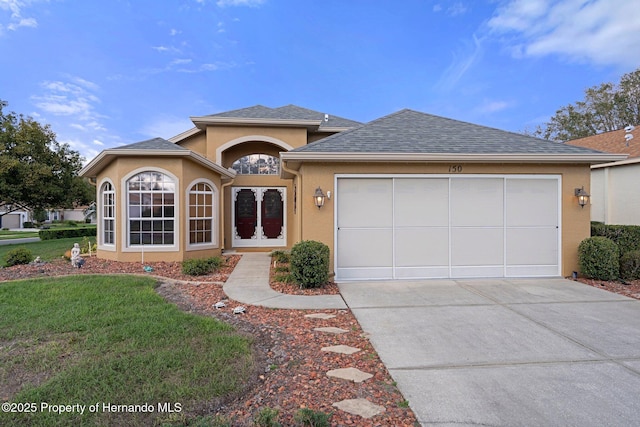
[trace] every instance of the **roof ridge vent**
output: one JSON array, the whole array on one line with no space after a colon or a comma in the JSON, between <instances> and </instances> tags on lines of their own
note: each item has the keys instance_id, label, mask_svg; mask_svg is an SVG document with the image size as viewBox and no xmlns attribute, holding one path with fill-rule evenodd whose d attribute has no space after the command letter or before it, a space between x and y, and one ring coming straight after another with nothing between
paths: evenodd
<instances>
[{"instance_id":1,"label":"roof ridge vent","mask_svg":"<svg viewBox=\"0 0 640 427\"><path fill-rule=\"evenodd\" d=\"M326 114L325 112L324 117L324 121L327 122L328 122L329 118L329 114Z\"/></svg>"}]
</instances>

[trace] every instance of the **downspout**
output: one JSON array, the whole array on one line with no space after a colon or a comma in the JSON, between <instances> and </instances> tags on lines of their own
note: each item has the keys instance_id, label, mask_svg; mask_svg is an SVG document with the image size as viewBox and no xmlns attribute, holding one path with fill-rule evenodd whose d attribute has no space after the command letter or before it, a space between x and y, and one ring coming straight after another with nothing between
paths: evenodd
<instances>
[{"instance_id":1,"label":"downspout","mask_svg":"<svg viewBox=\"0 0 640 427\"><path fill-rule=\"evenodd\" d=\"M301 191L302 185L302 175L297 171L288 168L285 161L281 161L281 169L295 176L296 177L297 185L294 185L294 192L298 192ZM303 241L302 232L302 210L299 206L295 206L296 212L296 222L295 227L297 236L299 241ZM298 204L301 200L299 196L298 198L298 194L294 194L294 199Z\"/></svg>"},{"instance_id":2,"label":"downspout","mask_svg":"<svg viewBox=\"0 0 640 427\"><path fill-rule=\"evenodd\" d=\"M225 244L225 237L226 231L224 227L225 215L224 211L226 207L224 203L220 203L220 217L219 230L223 230L222 241L220 246L222 251L226 249ZM221 199L224 200L224 192L227 187L234 183L235 178L231 178L228 182L221 184Z\"/></svg>"}]
</instances>

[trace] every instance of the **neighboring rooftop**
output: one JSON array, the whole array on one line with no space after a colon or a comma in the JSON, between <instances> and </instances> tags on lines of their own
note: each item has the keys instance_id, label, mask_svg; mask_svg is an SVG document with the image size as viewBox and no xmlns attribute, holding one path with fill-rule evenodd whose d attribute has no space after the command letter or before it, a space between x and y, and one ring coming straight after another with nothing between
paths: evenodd
<instances>
[{"instance_id":1,"label":"neighboring rooftop","mask_svg":"<svg viewBox=\"0 0 640 427\"><path fill-rule=\"evenodd\" d=\"M400 111L370 122L360 127L339 133L296 149L291 153L409 153L488 154L601 154L599 151L578 147L455 120L406 109Z\"/></svg>"},{"instance_id":2,"label":"neighboring rooftop","mask_svg":"<svg viewBox=\"0 0 640 427\"><path fill-rule=\"evenodd\" d=\"M258 119L298 120L321 120L320 128L353 128L361 125L362 123L326 113L316 111L290 104L279 108L273 108L257 105L251 107L214 114L205 117L235 118ZM325 122L325 114L329 118Z\"/></svg>"},{"instance_id":3,"label":"neighboring rooftop","mask_svg":"<svg viewBox=\"0 0 640 427\"><path fill-rule=\"evenodd\" d=\"M607 132L592 136L568 141L565 144L597 150L610 153L628 154L630 158L636 157L640 157L640 126L636 126L631 132L627 132L623 129ZM634 138L627 142L624 135L630 133Z\"/></svg>"}]
</instances>

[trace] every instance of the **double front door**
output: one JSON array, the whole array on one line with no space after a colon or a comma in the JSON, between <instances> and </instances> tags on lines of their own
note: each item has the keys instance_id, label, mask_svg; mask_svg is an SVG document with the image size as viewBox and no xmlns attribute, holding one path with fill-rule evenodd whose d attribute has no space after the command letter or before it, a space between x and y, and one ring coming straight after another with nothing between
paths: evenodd
<instances>
[{"instance_id":1,"label":"double front door","mask_svg":"<svg viewBox=\"0 0 640 427\"><path fill-rule=\"evenodd\" d=\"M232 191L233 209L232 207L233 241L233 247L259 247L286 246L286 223L285 219L286 205L285 201L286 195L286 187L233 187Z\"/></svg>"}]
</instances>

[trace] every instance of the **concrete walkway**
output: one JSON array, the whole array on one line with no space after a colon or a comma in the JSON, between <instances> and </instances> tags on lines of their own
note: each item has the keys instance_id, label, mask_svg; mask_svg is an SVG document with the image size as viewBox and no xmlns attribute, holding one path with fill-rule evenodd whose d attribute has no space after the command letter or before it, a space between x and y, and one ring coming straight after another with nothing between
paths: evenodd
<instances>
[{"instance_id":1,"label":"concrete walkway","mask_svg":"<svg viewBox=\"0 0 640 427\"><path fill-rule=\"evenodd\" d=\"M341 295L326 295L310 296L282 294L272 289L269 284L269 275L271 259L269 253L243 253L242 257L224 285L223 290L229 298L245 304L282 309L348 309Z\"/></svg>"}]
</instances>

